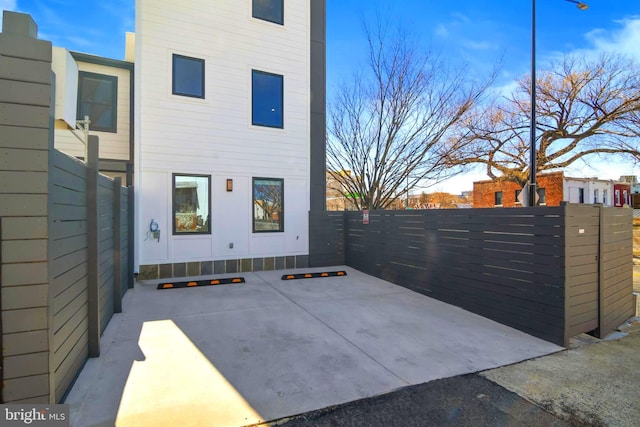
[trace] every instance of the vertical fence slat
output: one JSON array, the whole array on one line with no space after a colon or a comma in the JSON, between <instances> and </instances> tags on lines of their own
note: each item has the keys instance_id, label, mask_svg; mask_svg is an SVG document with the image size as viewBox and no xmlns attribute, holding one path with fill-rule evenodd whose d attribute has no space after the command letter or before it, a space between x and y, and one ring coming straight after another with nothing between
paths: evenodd
<instances>
[{"instance_id":1,"label":"vertical fence slat","mask_svg":"<svg viewBox=\"0 0 640 427\"><path fill-rule=\"evenodd\" d=\"M89 357L98 357L100 354L100 313L99 288L100 284L99 251L99 223L98 200L98 137L90 135L88 140L87 175L87 190L88 256L88 327Z\"/></svg>"},{"instance_id":2,"label":"vertical fence slat","mask_svg":"<svg viewBox=\"0 0 640 427\"><path fill-rule=\"evenodd\" d=\"M116 177L113 182L113 261L113 309L114 313L122 313L122 297L121 250L122 252L121 235L121 179L120 177Z\"/></svg>"},{"instance_id":3,"label":"vertical fence slat","mask_svg":"<svg viewBox=\"0 0 640 427\"><path fill-rule=\"evenodd\" d=\"M128 235L128 261L127 276L129 290L134 287L134 256L135 252L134 231L134 217L135 207L134 190L133 186L129 185L127 193L128 199L127 225Z\"/></svg>"}]
</instances>

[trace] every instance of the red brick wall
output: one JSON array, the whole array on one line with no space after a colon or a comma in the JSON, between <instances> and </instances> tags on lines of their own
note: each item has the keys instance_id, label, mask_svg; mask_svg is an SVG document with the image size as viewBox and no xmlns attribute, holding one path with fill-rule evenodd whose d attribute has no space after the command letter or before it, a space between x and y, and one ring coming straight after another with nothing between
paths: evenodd
<instances>
[{"instance_id":1,"label":"red brick wall","mask_svg":"<svg viewBox=\"0 0 640 427\"><path fill-rule=\"evenodd\" d=\"M473 206L478 208L495 206L495 193L502 190L502 207L512 207L521 206L516 197L516 190L520 190L521 186L513 181L488 181L482 181L474 182L473 199ZM537 178L538 188L545 189L547 206L559 206L563 198L563 182L564 180L562 171L548 174L540 175Z\"/></svg>"}]
</instances>

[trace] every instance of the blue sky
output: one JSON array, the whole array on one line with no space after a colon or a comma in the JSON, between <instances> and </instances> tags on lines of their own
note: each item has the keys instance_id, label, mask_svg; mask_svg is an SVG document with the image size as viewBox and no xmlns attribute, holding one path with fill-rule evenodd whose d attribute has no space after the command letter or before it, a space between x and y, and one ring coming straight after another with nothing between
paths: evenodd
<instances>
[{"instance_id":1,"label":"blue sky","mask_svg":"<svg viewBox=\"0 0 640 427\"><path fill-rule=\"evenodd\" d=\"M362 29L362 22L372 22L377 11L381 11L392 22L396 22L427 46L468 63L480 75L488 73L500 57L503 63L497 85L508 88L516 78L529 71L531 58L531 0L458 0L454 1L432 0L327 0L327 85L329 98L337 85L350 78L355 70L366 65L366 45ZM588 11L580 11L575 5L564 0L537 0L537 63L542 67L546 60L559 54L577 51L592 53L608 50L624 53L640 61L640 0L590 0ZM52 41L54 45L77 51L118 59L124 56L124 32L135 31L135 0L0 0L0 8L31 14L38 25L40 38ZM640 168L629 165L602 165L593 171L577 167L566 172L573 176L597 176L608 179L615 178L622 174L640 174ZM454 192L472 188L471 181L487 177L481 172L438 185L437 189Z\"/></svg>"}]
</instances>

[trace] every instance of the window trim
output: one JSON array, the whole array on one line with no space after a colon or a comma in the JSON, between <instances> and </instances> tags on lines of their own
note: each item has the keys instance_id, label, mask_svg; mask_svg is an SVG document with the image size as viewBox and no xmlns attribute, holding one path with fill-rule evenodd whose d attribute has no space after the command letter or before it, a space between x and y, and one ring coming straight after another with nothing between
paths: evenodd
<instances>
[{"instance_id":1,"label":"window trim","mask_svg":"<svg viewBox=\"0 0 640 427\"><path fill-rule=\"evenodd\" d=\"M212 196L211 179L211 175L186 173L173 173L171 185L172 189L172 198L171 202L172 208L172 215L171 219L172 225L172 235L177 236L202 235L212 235L212 221L211 200ZM183 177L206 178L208 179L208 207L209 227L208 231L193 232L176 230L176 205L175 201L176 195L176 177Z\"/></svg>"},{"instance_id":2,"label":"window trim","mask_svg":"<svg viewBox=\"0 0 640 427\"><path fill-rule=\"evenodd\" d=\"M172 63L171 79L172 81L172 95L181 96L198 99L205 99L206 90L205 83L205 76L206 72L205 65L205 59L188 56L176 53L172 53L171 61ZM200 96L187 93L179 92L176 89L176 58L186 59L188 60L200 62L202 75L201 74L202 95Z\"/></svg>"},{"instance_id":3,"label":"window trim","mask_svg":"<svg viewBox=\"0 0 640 427\"><path fill-rule=\"evenodd\" d=\"M252 233L260 234L263 233L283 233L285 230L284 214L285 210L285 197L284 182L284 178L258 177L253 177L252 180L251 192L252 196L252 203L251 207L252 215ZM278 230L256 230L255 209L256 202L255 193L255 182L258 180L265 180L278 181L280 182L282 203L281 210L282 211L279 220L279 226L280 226Z\"/></svg>"},{"instance_id":4,"label":"window trim","mask_svg":"<svg viewBox=\"0 0 640 427\"><path fill-rule=\"evenodd\" d=\"M263 71L262 70L252 69L251 72L251 126L265 127L273 129L284 129L284 111L285 107L284 102L284 75L280 74ZM266 124L256 123L254 103L255 101L254 78L254 74L258 74L270 76L279 77L281 82L279 95L281 108L279 120L281 125L270 125Z\"/></svg>"},{"instance_id":5,"label":"window trim","mask_svg":"<svg viewBox=\"0 0 640 427\"><path fill-rule=\"evenodd\" d=\"M117 115L118 111L117 107L118 99L118 76L97 73L85 71L78 71L78 96L76 116L76 120L83 120L85 116L81 116L82 102L82 95L84 91L84 77L108 81L112 84L112 103L111 107L113 111L112 116L112 125L109 127L96 127L93 122L89 124L89 129L93 131L102 132L117 133Z\"/></svg>"},{"instance_id":6,"label":"window trim","mask_svg":"<svg viewBox=\"0 0 640 427\"><path fill-rule=\"evenodd\" d=\"M261 17L256 15L256 1L252 0L251 14L252 18L271 23L279 25L284 26L285 14L284 0L279 0L280 2L281 14L282 18L282 22L279 22L276 20L269 19L265 17Z\"/></svg>"}]
</instances>

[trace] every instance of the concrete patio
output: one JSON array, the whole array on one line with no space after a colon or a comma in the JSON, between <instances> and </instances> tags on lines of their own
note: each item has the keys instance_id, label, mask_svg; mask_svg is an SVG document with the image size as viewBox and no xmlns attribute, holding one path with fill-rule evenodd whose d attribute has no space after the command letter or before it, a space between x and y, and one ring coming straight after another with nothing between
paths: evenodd
<instances>
[{"instance_id":1,"label":"concrete patio","mask_svg":"<svg viewBox=\"0 0 640 427\"><path fill-rule=\"evenodd\" d=\"M246 283L178 289L156 290L158 281L139 283L125 295L122 313L114 315L101 340L101 356L87 362L64 403L71 404L71 426L120 425L190 425L236 426L258 423L388 392L405 386L506 365L558 351L562 348L476 315L346 267L328 269L346 271L348 276L281 281L282 271L237 274L246 279Z\"/></svg>"}]
</instances>

